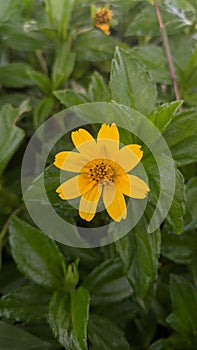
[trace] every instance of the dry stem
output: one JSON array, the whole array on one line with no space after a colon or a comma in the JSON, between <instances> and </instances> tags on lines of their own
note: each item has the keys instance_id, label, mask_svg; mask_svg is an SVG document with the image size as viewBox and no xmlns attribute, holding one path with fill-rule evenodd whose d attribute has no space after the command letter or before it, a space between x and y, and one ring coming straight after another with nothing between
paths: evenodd
<instances>
[{"instance_id":1,"label":"dry stem","mask_svg":"<svg viewBox=\"0 0 197 350\"><path fill-rule=\"evenodd\" d=\"M176 99L176 100L180 100L180 96L177 83L175 70L174 66L171 52L167 35L165 28L158 5L156 0L153 0L155 10L160 28L161 34L163 41L166 53L168 63L170 72L171 79L173 84L174 91Z\"/></svg>"}]
</instances>

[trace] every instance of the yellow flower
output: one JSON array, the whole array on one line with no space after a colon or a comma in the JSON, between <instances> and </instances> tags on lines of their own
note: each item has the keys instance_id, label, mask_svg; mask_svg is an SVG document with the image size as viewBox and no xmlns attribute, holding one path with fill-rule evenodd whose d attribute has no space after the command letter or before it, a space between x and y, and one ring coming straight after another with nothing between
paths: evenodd
<instances>
[{"instance_id":1,"label":"yellow flower","mask_svg":"<svg viewBox=\"0 0 197 350\"><path fill-rule=\"evenodd\" d=\"M110 28L109 22L111 21L112 17L112 11L110 9L106 8L99 8L96 13L95 18L95 26L103 31L106 35L110 35L109 27Z\"/></svg>"},{"instance_id":2,"label":"yellow flower","mask_svg":"<svg viewBox=\"0 0 197 350\"><path fill-rule=\"evenodd\" d=\"M79 214L81 218L87 221L91 221L95 215L99 199L102 197L105 208L112 219L118 222L126 218L127 213L127 209L124 195L134 198L142 199L145 198L149 189L145 182L138 177L127 173L131 170L139 163L143 155L140 145L132 144L119 148L119 134L117 126L113 123L112 125L103 124L100 129L97 136L97 140L94 139L89 132L84 129L72 132L71 136L74 144L78 152L73 152L65 151L58 153L55 157L54 165L61 170L75 172L78 174L60 185L56 191L61 199L66 200L73 199L81 196L79 207Z\"/></svg>"}]
</instances>

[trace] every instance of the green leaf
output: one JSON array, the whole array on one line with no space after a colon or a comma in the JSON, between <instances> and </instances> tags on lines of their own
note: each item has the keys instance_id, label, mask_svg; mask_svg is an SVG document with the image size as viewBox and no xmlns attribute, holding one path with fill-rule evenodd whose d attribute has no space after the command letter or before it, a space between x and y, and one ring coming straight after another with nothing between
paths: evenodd
<instances>
[{"instance_id":1,"label":"green leaf","mask_svg":"<svg viewBox=\"0 0 197 350\"><path fill-rule=\"evenodd\" d=\"M164 84L171 84L171 80L169 72L169 66L168 68L165 52L163 48L153 45L149 44L151 45L140 45L136 46L130 50L132 57L137 59L144 64L145 67L152 77L154 81Z\"/></svg>"},{"instance_id":2,"label":"green leaf","mask_svg":"<svg viewBox=\"0 0 197 350\"><path fill-rule=\"evenodd\" d=\"M107 36L99 30L91 30L89 31L85 31L79 34L76 39L73 46L73 50L77 53L77 60L81 61L96 62L101 62L112 59L115 46L115 43L110 36Z\"/></svg>"},{"instance_id":3,"label":"green leaf","mask_svg":"<svg viewBox=\"0 0 197 350\"><path fill-rule=\"evenodd\" d=\"M28 103L28 101L24 101L18 108L14 108L10 105L5 105L2 109L0 113L0 123L1 127L0 132L0 177L3 172L7 164L15 152L18 148L25 135L24 131L17 127L15 124L18 118L24 113L30 110Z\"/></svg>"},{"instance_id":4,"label":"green leaf","mask_svg":"<svg viewBox=\"0 0 197 350\"><path fill-rule=\"evenodd\" d=\"M167 321L177 333L179 333L183 336L189 337L196 336L197 332L197 317L196 319L197 311L197 299L196 290L192 283L188 280L182 276L176 275L171 275L170 282L170 291L172 302L172 306L173 312L167 317Z\"/></svg>"},{"instance_id":5,"label":"green leaf","mask_svg":"<svg viewBox=\"0 0 197 350\"><path fill-rule=\"evenodd\" d=\"M30 51L32 54L32 51L46 49L50 44L48 38L42 32L38 30L36 22L31 29L32 23L31 21L25 23L15 22L4 22L1 26L1 33L4 37L4 42L6 46L10 48L18 51L19 49L25 51L25 52ZM28 85L32 85L32 83L28 77L25 72L21 72L21 76L28 80ZM26 72L31 68L29 65L25 65L27 69L26 68ZM34 27L36 23L36 29ZM21 79L19 76L19 82ZM24 19L21 20L24 21ZM12 63L15 64L17 63Z\"/></svg>"},{"instance_id":6,"label":"green leaf","mask_svg":"<svg viewBox=\"0 0 197 350\"><path fill-rule=\"evenodd\" d=\"M196 136L197 130L197 113L196 109L188 109L174 117L171 123L164 134L164 136L169 146L172 153L174 159L181 165L189 164L197 160L197 154L196 150L197 146L197 140Z\"/></svg>"},{"instance_id":7,"label":"green leaf","mask_svg":"<svg viewBox=\"0 0 197 350\"><path fill-rule=\"evenodd\" d=\"M39 101L34 112L33 119L35 129L37 129L52 113L54 105L54 99L50 97L49 98L45 98Z\"/></svg>"},{"instance_id":8,"label":"green leaf","mask_svg":"<svg viewBox=\"0 0 197 350\"><path fill-rule=\"evenodd\" d=\"M44 173L41 173L26 190L24 196L26 201L33 203L38 202L36 203L41 203L47 207L49 205L53 205L57 212L61 215L68 221L72 223L75 234L77 234L76 229L74 226L75 222L74 220L76 217L78 212L75 208L65 201L62 201L57 195L56 190L60 183L60 174L59 170L53 165L51 165L45 169ZM66 172L61 175L61 181L65 181L74 175ZM44 180L46 193L47 195L47 199L43 199L43 188L42 185ZM62 144L63 149L65 149L65 144ZM51 163L54 159L53 156ZM73 146L70 147L73 148ZM59 152L59 147L58 150Z\"/></svg>"},{"instance_id":9,"label":"green leaf","mask_svg":"<svg viewBox=\"0 0 197 350\"><path fill-rule=\"evenodd\" d=\"M179 349L182 350L182 349L187 350L191 350L196 349L197 345L197 337L188 337L183 335L179 333L173 333L167 340L169 344L171 346L169 350Z\"/></svg>"},{"instance_id":10,"label":"green leaf","mask_svg":"<svg viewBox=\"0 0 197 350\"><path fill-rule=\"evenodd\" d=\"M41 91L48 95L48 94L50 95L52 91L52 88L50 79L44 74L40 72L32 70L28 70L27 73L31 80L39 87Z\"/></svg>"},{"instance_id":11,"label":"green leaf","mask_svg":"<svg viewBox=\"0 0 197 350\"><path fill-rule=\"evenodd\" d=\"M110 80L111 98L117 102L135 109L140 112L146 115L152 112L156 105L157 93L155 85L141 63L134 58L133 58L131 53L118 48L116 48L115 55L112 64Z\"/></svg>"},{"instance_id":12,"label":"green leaf","mask_svg":"<svg viewBox=\"0 0 197 350\"><path fill-rule=\"evenodd\" d=\"M91 313L88 328L88 332L89 338L94 350L129 350L130 348L125 336L122 330L118 327L108 320L102 317L92 314Z\"/></svg>"},{"instance_id":13,"label":"green leaf","mask_svg":"<svg viewBox=\"0 0 197 350\"><path fill-rule=\"evenodd\" d=\"M197 62L196 64L197 58L197 49L195 49L193 53L191 55L185 68L186 69L182 69L178 70L178 81L180 88L180 94L184 100L186 104L186 105L195 106L197 105L196 93L197 79Z\"/></svg>"},{"instance_id":14,"label":"green leaf","mask_svg":"<svg viewBox=\"0 0 197 350\"><path fill-rule=\"evenodd\" d=\"M140 36L159 36L160 32L159 23L155 11L153 4L148 4L146 0L142 5L131 20L129 25L126 31L126 36L131 36L135 35ZM159 8L162 19L164 24L166 24L166 31L171 34L176 34L178 30L181 31L182 27L189 24L184 15L182 11L178 11L177 7L172 5L168 7L168 3L165 3L159 0ZM182 8L182 0L181 2L181 10Z\"/></svg>"},{"instance_id":15,"label":"green leaf","mask_svg":"<svg viewBox=\"0 0 197 350\"><path fill-rule=\"evenodd\" d=\"M66 259L67 259L70 261L75 259L78 258L80 259L80 263L84 264L82 265L87 265L87 267L91 267L98 263L99 261L100 263L101 257L100 251L99 249L89 248L82 248L74 247L63 245L61 245L61 250L63 253Z\"/></svg>"},{"instance_id":16,"label":"green leaf","mask_svg":"<svg viewBox=\"0 0 197 350\"><path fill-rule=\"evenodd\" d=\"M102 76L96 71L92 74L90 83L88 89L88 94L92 102L103 102L107 101L108 95L108 89L106 84Z\"/></svg>"},{"instance_id":17,"label":"green leaf","mask_svg":"<svg viewBox=\"0 0 197 350\"><path fill-rule=\"evenodd\" d=\"M89 300L90 298L87 289L83 288L84 287L79 287L78 289L74 291L71 295L71 312L72 316L73 332L77 340L81 350L87 350L87 328L89 316Z\"/></svg>"},{"instance_id":18,"label":"green leaf","mask_svg":"<svg viewBox=\"0 0 197 350\"><path fill-rule=\"evenodd\" d=\"M171 260L177 263L184 264L192 263L197 253L196 242L196 233L191 231L183 233L180 237L172 233L168 232L167 233L164 227L162 234L162 244L161 248L162 255Z\"/></svg>"},{"instance_id":19,"label":"green leaf","mask_svg":"<svg viewBox=\"0 0 197 350\"><path fill-rule=\"evenodd\" d=\"M50 299L50 295L44 288L34 285L27 285L16 290L4 296L0 299L0 316L9 319L14 320L18 322L29 322L41 320L46 319L48 310L48 304Z\"/></svg>"},{"instance_id":20,"label":"green leaf","mask_svg":"<svg viewBox=\"0 0 197 350\"><path fill-rule=\"evenodd\" d=\"M142 218L138 223L133 230L126 235L118 241L116 241L116 247L121 259L124 270L132 287L135 292L135 295L140 298L144 298L156 279L157 275L158 263L158 259L160 252L160 231L158 230L152 233L147 233L147 226L148 224L145 218Z\"/></svg>"},{"instance_id":21,"label":"green leaf","mask_svg":"<svg viewBox=\"0 0 197 350\"><path fill-rule=\"evenodd\" d=\"M3 92L2 90L2 93L0 97L0 108L4 107L4 105L9 104L13 106L13 107L17 107L27 98L27 94L23 92L19 92L19 90L12 92L10 91L8 95L5 91Z\"/></svg>"},{"instance_id":22,"label":"green leaf","mask_svg":"<svg viewBox=\"0 0 197 350\"><path fill-rule=\"evenodd\" d=\"M55 292L51 300L49 308L49 323L54 335L64 347L68 350L87 350L87 325L89 314L89 296L88 292L85 288L81 287L70 294L66 293L59 292Z\"/></svg>"},{"instance_id":23,"label":"green leaf","mask_svg":"<svg viewBox=\"0 0 197 350\"><path fill-rule=\"evenodd\" d=\"M153 35L159 35L160 31L159 29L159 25L157 19L154 9L155 8L151 5L147 4L141 9L140 13L139 10L136 15L132 19L127 29L125 34L126 36L139 35L148 35L146 34Z\"/></svg>"},{"instance_id":24,"label":"green leaf","mask_svg":"<svg viewBox=\"0 0 197 350\"><path fill-rule=\"evenodd\" d=\"M15 217L12 218L10 229L10 241L13 257L20 271L28 278L38 284L51 289L60 288L64 287L65 266L63 257L54 241L37 229L31 226L25 222Z\"/></svg>"},{"instance_id":25,"label":"green leaf","mask_svg":"<svg viewBox=\"0 0 197 350\"><path fill-rule=\"evenodd\" d=\"M75 0L45 0L46 8L47 13L52 26L52 27L56 29L61 37L66 38L67 34L67 30L70 19L72 12L74 6Z\"/></svg>"},{"instance_id":26,"label":"green leaf","mask_svg":"<svg viewBox=\"0 0 197 350\"><path fill-rule=\"evenodd\" d=\"M197 256L196 254L195 257L191 264L190 263L189 269L191 272L194 282L194 283L197 288L197 260L196 256Z\"/></svg>"},{"instance_id":27,"label":"green leaf","mask_svg":"<svg viewBox=\"0 0 197 350\"><path fill-rule=\"evenodd\" d=\"M173 231L179 234L182 232L183 224L183 220L185 212L185 191L184 178L181 173L177 168L176 170L176 184L175 191L172 204L168 214L166 218L167 221L171 227Z\"/></svg>"},{"instance_id":28,"label":"green leaf","mask_svg":"<svg viewBox=\"0 0 197 350\"><path fill-rule=\"evenodd\" d=\"M185 225L184 229L186 230L190 230L196 228L197 226L197 200L196 202L197 194L197 177L192 177L188 182L186 186L186 206L185 221Z\"/></svg>"},{"instance_id":29,"label":"green leaf","mask_svg":"<svg viewBox=\"0 0 197 350\"><path fill-rule=\"evenodd\" d=\"M178 81L179 90L184 90L184 86L183 86L181 81L180 80L181 76L179 76L179 70L184 71L185 68L190 58L192 51L192 40L186 33L180 32L182 33L175 33L171 36L168 37L171 51L173 59L174 65L175 63L177 77Z\"/></svg>"},{"instance_id":30,"label":"green leaf","mask_svg":"<svg viewBox=\"0 0 197 350\"><path fill-rule=\"evenodd\" d=\"M14 290L20 287L25 284L25 279L20 273L17 269L13 261L12 263L8 263L3 265L1 270L0 271L0 291L1 295L3 295L9 293Z\"/></svg>"},{"instance_id":31,"label":"green leaf","mask_svg":"<svg viewBox=\"0 0 197 350\"><path fill-rule=\"evenodd\" d=\"M42 200L45 205L49 202L43 200L42 191L41 183L44 177L46 191L48 196L50 191L55 192L56 188L59 186L60 178L59 169L58 169L52 164L44 170L44 173L42 173L35 179L30 187L26 190L25 194L25 198L28 200L36 201L40 201ZM69 179L69 175L67 174L62 174L62 179L65 181ZM55 198L58 203L62 203L63 202L58 200L59 197L55 195ZM53 201L52 204L56 204Z\"/></svg>"},{"instance_id":32,"label":"green leaf","mask_svg":"<svg viewBox=\"0 0 197 350\"><path fill-rule=\"evenodd\" d=\"M195 49L191 55L185 68L182 75L180 83L182 88L181 89L183 96L184 99L188 96L196 86L197 84L197 48L195 48Z\"/></svg>"},{"instance_id":33,"label":"green leaf","mask_svg":"<svg viewBox=\"0 0 197 350\"><path fill-rule=\"evenodd\" d=\"M21 5L20 7L21 2L17 0L16 1L10 0L6 2L1 2L0 5L0 20L2 21L6 19L4 18L8 19L15 15L16 16L20 15L21 11Z\"/></svg>"},{"instance_id":34,"label":"green leaf","mask_svg":"<svg viewBox=\"0 0 197 350\"><path fill-rule=\"evenodd\" d=\"M89 291L91 295L91 304L95 305L98 304L111 303L120 301L128 297L132 294L132 290L126 278L123 273L121 264L119 259L113 260L109 259L111 260L107 260L95 268L87 277L84 281L83 284Z\"/></svg>"},{"instance_id":35,"label":"green leaf","mask_svg":"<svg viewBox=\"0 0 197 350\"><path fill-rule=\"evenodd\" d=\"M84 95L80 93L78 93L74 91L69 89L65 89L65 90L54 91L53 93L61 103L67 107L71 107L79 104L88 103L89 101L89 99Z\"/></svg>"},{"instance_id":36,"label":"green leaf","mask_svg":"<svg viewBox=\"0 0 197 350\"><path fill-rule=\"evenodd\" d=\"M169 346L168 339L160 339L158 340L152 344L151 345L148 349L149 350L174 350L170 344Z\"/></svg>"},{"instance_id":37,"label":"green leaf","mask_svg":"<svg viewBox=\"0 0 197 350\"><path fill-rule=\"evenodd\" d=\"M54 62L52 68L52 74L53 90L55 90L59 88L65 81L67 81L70 76L71 75L74 68L76 55L73 51L72 53L70 47L71 45L70 40L71 42L70 38L69 40L62 42L59 43L56 49L56 54Z\"/></svg>"},{"instance_id":38,"label":"green leaf","mask_svg":"<svg viewBox=\"0 0 197 350\"><path fill-rule=\"evenodd\" d=\"M1 349L4 350L20 350L24 349L33 350L46 350L53 349L56 348L49 343L40 339L33 335L25 331L18 327L10 325L1 321L0 322L0 339Z\"/></svg>"},{"instance_id":39,"label":"green leaf","mask_svg":"<svg viewBox=\"0 0 197 350\"><path fill-rule=\"evenodd\" d=\"M161 133L163 133L171 122L177 111L180 106L181 106L182 102L183 101L174 101L170 103L166 103L160 106L156 109L150 114L148 115L149 121L150 119L153 123Z\"/></svg>"},{"instance_id":40,"label":"green leaf","mask_svg":"<svg viewBox=\"0 0 197 350\"><path fill-rule=\"evenodd\" d=\"M182 232L184 214L185 212L185 192L184 179L182 175L178 169L175 169L175 177L176 175L175 181L176 180L174 193L171 193L172 203L169 211L167 215L166 219L172 230L178 234ZM151 203L155 206L158 200L160 192L160 188L158 179L160 178L159 171L156 163L152 155L151 156L144 158L144 164L146 164L146 169L149 179L150 190L151 189L149 198ZM159 210L161 214L165 208L166 204L164 199L160 204ZM172 174L166 170L166 178L170 183ZM165 197L168 198L167 192ZM163 163L165 159L163 156ZM168 160L167 156L166 161Z\"/></svg>"},{"instance_id":41,"label":"green leaf","mask_svg":"<svg viewBox=\"0 0 197 350\"><path fill-rule=\"evenodd\" d=\"M55 337L67 350L73 350L73 344L74 340L73 336L72 325L70 310L70 296L68 293L64 293L56 291L53 295L49 306L49 324L52 331Z\"/></svg>"},{"instance_id":42,"label":"green leaf","mask_svg":"<svg viewBox=\"0 0 197 350\"><path fill-rule=\"evenodd\" d=\"M20 62L22 63L12 63L2 66L0 66L0 84L5 87L14 88L22 88L24 87L33 85L32 81L29 78L27 72L30 68L30 66L25 63Z\"/></svg>"},{"instance_id":43,"label":"green leaf","mask_svg":"<svg viewBox=\"0 0 197 350\"><path fill-rule=\"evenodd\" d=\"M136 318L136 315L139 310L139 305L129 298L114 304L106 304L94 306L94 313L100 315L101 317L105 317L113 323L120 325L124 324L128 321L130 321Z\"/></svg>"}]
</instances>

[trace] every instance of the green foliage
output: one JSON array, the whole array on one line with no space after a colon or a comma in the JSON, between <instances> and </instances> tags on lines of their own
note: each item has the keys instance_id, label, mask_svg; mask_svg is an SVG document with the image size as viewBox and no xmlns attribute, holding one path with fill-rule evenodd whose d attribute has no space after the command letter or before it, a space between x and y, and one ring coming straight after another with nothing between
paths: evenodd
<instances>
[{"instance_id":1,"label":"green foliage","mask_svg":"<svg viewBox=\"0 0 197 350\"><path fill-rule=\"evenodd\" d=\"M148 291L153 284L156 278L158 265L158 258L160 251L160 234L159 230L153 233L144 236L144 226L146 227L147 223L145 219L137 224L135 228L127 235L115 243L119 254L126 274L131 285L134 290L136 297L144 299Z\"/></svg>"},{"instance_id":2,"label":"green foliage","mask_svg":"<svg viewBox=\"0 0 197 350\"><path fill-rule=\"evenodd\" d=\"M176 183L174 196L172 204L167 217L167 221L173 231L179 234L183 233L182 232L183 226L183 219L185 211L185 194L184 179L180 171L177 168L176 173Z\"/></svg>"},{"instance_id":3,"label":"green foliage","mask_svg":"<svg viewBox=\"0 0 197 350\"><path fill-rule=\"evenodd\" d=\"M196 228L197 224L196 212L197 206L196 200L197 190L197 177L192 177L188 182L186 188L186 196L187 200L186 204L185 223L186 228L187 230L191 229Z\"/></svg>"},{"instance_id":4,"label":"green foliage","mask_svg":"<svg viewBox=\"0 0 197 350\"><path fill-rule=\"evenodd\" d=\"M25 349L26 348L34 350L45 349L56 349L58 348L54 347L49 343L29 333L18 327L10 325L6 323L0 321L0 337L1 345L2 349L9 350L13 349L13 348L17 350Z\"/></svg>"},{"instance_id":5,"label":"green foliage","mask_svg":"<svg viewBox=\"0 0 197 350\"><path fill-rule=\"evenodd\" d=\"M44 74L43 73L32 70L30 70L27 72L30 78L39 88L43 93L50 94L51 92L51 82L49 78Z\"/></svg>"},{"instance_id":6,"label":"green foliage","mask_svg":"<svg viewBox=\"0 0 197 350\"><path fill-rule=\"evenodd\" d=\"M27 73L30 68L27 64L20 62L22 63L11 63L6 65L2 65L0 68L0 82L4 87L13 88L22 88L26 86L32 85L31 81L28 77L28 73Z\"/></svg>"},{"instance_id":7,"label":"green foliage","mask_svg":"<svg viewBox=\"0 0 197 350\"><path fill-rule=\"evenodd\" d=\"M46 6L46 11L47 13L52 27L57 30L58 34L64 38L66 37L67 33L67 29L71 15L73 8L75 0L70 0L72 1L66 0L45 0Z\"/></svg>"},{"instance_id":8,"label":"green foliage","mask_svg":"<svg viewBox=\"0 0 197 350\"><path fill-rule=\"evenodd\" d=\"M129 345L125 337L123 332L116 326L104 318L101 317L96 315L92 314L90 319L89 326L89 332L90 340L92 345L95 350L108 350L106 349L114 350L118 349L127 350L129 349ZM109 338L109 332L111 336Z\"/></svg>"},{"instance_id":9,"label":"green foliage","mask_svg":"<svg viewBox=\"0 0 197 350\"><path fill-rule=\"evenodd\" d=\"M89 31L85 31L79 34L74 44L74 50L75 50L77 54L77 58L80 62L81 63L84 61L88 61L92 62L101 63L112 58L115 47L115 41L114 41L110 38L106 37L102 32L96 30L93 30Z\"/></svg>"},{"instance_id":10,"label":"green foliage","mask_svg":"<svg viewBox=\"0 0 197 350\"><path fill-rule=\"evenodd\" d=\"M90 83L88 89L88 94L92 102L103 102L107 101L108 95L108 87L105 82L102 76L96 71L92 74Z\"/></svg>"},{"instance_id":11,"label":"green foliage","mask_svg":"<svg viewBox=\"0 0 197 350\"><path fill-rule=\"evenodd\" d=\"M51 300L49 308L49 323L54 335L65 348L69 350L78 349L87 350L87 326L89 315L89 296L88 292L85 288L81 287L71 294L72 295L55 292Z\"/></svg>"},{"instance_id":12,"label":"green foliage","mask_svg":"<svg viewBox=\"0 0 197 350\"><path fill-rule=\"evenodd\" d=\"M169 71L166 60L165 53L162 47L157 46L149 44L150 45L136 46L130 50L131 55L143 63L146 69L152 77L155 82L161 83L170 84L171 82Z\"/></svg>"},{"instance_id":13,"label":"green foliage","mask_svg":"<svg viewBox=\"0 0 197 350\"><path fill-rule=\"evenodd\" d=\"M50 97L46 97L46 98L41 99L38 103L35 109L33 117L33 121L35 129L41 125L48 117L48 116L52 115L52 113L54 105L54 99Z\"/></svg>"},{"instance_id":14,"label":"green foliage","mask_svg":"<svg viewBox=\"0 0 197 350\"><path fill-rule=\"evenodd\" d=\"M148 115L148 117L162 134L166 129L169 124L170 126L171 121L172 121L174 116L175 116L178 109L181 105L182 103L178 101L174 101L170 103L163 104L153 111L153 112Z\"/></svg>"},{"instance_id":15,"label":"green foliage","mask_svg":"<svg viewBox=\"0 0 197 350\"><path fill-rule=\"evenodd\" d=\"M52 80L53 88L54 90L58 88L62 85L63 82L67 80L70 76L73 70L75 62L75 53L71 52L71 47L70 40L67 42L60 42L58 46L57 47L57 51L55 57L55 58L52 69Z\"/></svg>"},{"instance_id":16,"label":"green foliage","mask_svg":"<svg viewBox=\"0 0 197 350\"><path fill-rule=\"evenodd\" d=\"M150 77L141 64L137 60L133 59L131 54L125 51L116 48L114 59L112 61L112 66L110 82L111 94L111 99L117 102L125 105L135 109L145 114L148 114L155 108L157 95L155 84L151 81Z\"/></svg>"},{"instance_id":17,"label":"green foliage","mask_svg":"<svg viewBox=\"0 0 197 350\"><path fill-rule=\"evenodd\" d=\"M0 313L1 317L5 317L8 319L14 320L18 322L29 322L43 320L43 318L47 318L48 306L50 299L50 294L43 288L39 286L35 285L27 285L3 296L0 301Z\"/></svg>"},{"instance_id":18,"label":"green foliage","mask_svg":"<svg viewBox=\"0 0 197 350\"><path fill-rule=\"evenodd\" d=\"M183 70L180 74L180 85L182 86L182 90L181 91L185 102L191 105L196 105L196 95L195 90L197 82L197 48L196 48L191 55L186 65Z\"/></svg>"},{"instance_id":19,"label":"green foliage","mask_svg":"<svg viewBox=\"0 0 197 350\"><path fill-rule=\"evenodd\" d=\"M197 137L197 49L196 45L197 11L195 0L157 1L164 24L170 47L180 99L176 100L164 44L153 1L112 0L97 2L90 0L1 0L0 6L0 254L3 263L0 272L0 349L5 350L63 350L197 350L197 235L197 191L196 162ZM20 185L20 175L24 152L35 130L51 116L74 105L68 118L63 111L65 134L51 150L41 144L45 137L46 127L36 140L35 154L31 154L27 176L30 186L26 189L25 200L36 205L42 204L48 211L50 203L57 215L72 225L73 231L83 238L86 228L108 227L109 219L104 210L98 213L92 222L87 223L78 216L78 202L63 201L57 196L56 188L74 174L58 170L53 164L55 153L73 149L70 132L66 134L68 128L77 129L72 120L73 110L80 114L87 130L95 136L100 126L96 119L103 113L105 123L118 122L121 117L123 127L119 128L121 144L135 143L141 145L144 153L140 166L133 170L137 173L144 167L150 189L145 210L140 220L128 233L109 245L95 248L70 247L55 241L36 227L24 205ZM111 8L113 14L108 35L95 26L95 15L99 7ZM158 217L165 211L167 199L173 195L171 206L163 221L154 232L148 233L149 224L163 190L164 196L158 207ZM163 168L166 184L171 184L172 174L168 167L170 154L174 160L175 170L175 190L172 195L168 188L161 188L160 161ZM124 232L125 226L113 223L106 234L116 239ZM163 137L171 152L159 148L157 159L151 152ZM46 169L38 172L40 157L47 152ZM147 131L145 120L157 129L157 135L151 129ZM61 122L53 124L53 131L59 132ZM150 141L146 143L137 136L141 132ZM86 105L95 105L88 115ZM38 176L32 181L31 176L33 169ZM138 208L138 200L132 198L132 203ZM47 195L43 199L43 181ZM66 237L68 230L62 230L62 237Z\"/></svg>"},{"instance_id":20,"label":"green foliage","mask_svg":"<svg viewBox=\"0 0 197 350\"><path fill-rule=\"evenodd\" d=\"M80 93L76 93L75 91L68 89L64 90L55 91L54 94L61 103L67 107L71 107L74 105L76 105L89 102L88 98L82 94Z\"/></svg>"},{"instance_id":21,"label":"green foliage","mask_svg":"<svg viewBox=\"0 0 197 350\"><path fill-rule=\"evenodd\" d=\"M167 322L169 322L174 330L179 333L183 336L194 337L196 336L197 322L196 318L197 306L196 291L193 285L182 276L178 276L172 275L170 281L170 290L172 302L172 308L173 312L167 318Z\"/></svg>"},{"instance_id":22,"label":"green foliage","mask_svg":"<svg viewBox=\"0 0 197 350\"><path fill-rule=\"evenodd\" d=\"M172 153L174 159L181 165L189 164L196 161L196 154L195 150L196 148L196 136L197 126L196 109L189 109L191 110L186 110L177 115L173 120L171 124L166 131L165 138L169 146Z\"/></svg>"},{"instance_id":23,"label":"green foliage","mask_svg":"<svg viewBox=\"0 0 197 350\"><path fill-rule=\"evenodd\" d=\"M89 295L88 291L84 288L80 286L71 296L71 311L73 326L73 331L76 338L79 344L80 349L86 350L87 348L87 328L89 316Z\"/></svg>"},{"instance_id":24,"label":"green foliage","mask_svg":"<svg viewBox=\"0 0 197 350\"><path fill-rule=\"evenodd\" d=\"M0 115L0 123L1 127L0 132L0 175L1 175L10 159L18 148L25 135L24 131L17 127L15 124L20 116L25 112L31 110L26 100L20 107L15 109L10 105L5 105L2 109Z\"/></svg>"},{"instance_id":25,"label":"green foliage","mask_svg":"<svg viewBox=\"0 0 197 350\"><path fill-rule=\"evenodd\" d=\"M12 251L12 254L15 260L20 271L25 274L28 278L38 284L51 289L59 288L64 285L64 281L65 267L63 258L57 247L55 243L37 229L22 221L15 217L12 220L10 228L10 243Z\"/></svg>"},{"instance_id":26,"label":"green foliage","mask_svg":"<svg viewBox=\"0 0 197 350\"><path fill-rule=\"evenodd\" d=\"M105 262L95 268L87 277L84 282L84 286L88 289L91 294L91 302L93 305L98 304L111 303L115 302L120 301L125 298L131 296L132 290L126 278L122 273L121 265L119 260L114 261L106 260Z\"/></svg>"}]
</instances>

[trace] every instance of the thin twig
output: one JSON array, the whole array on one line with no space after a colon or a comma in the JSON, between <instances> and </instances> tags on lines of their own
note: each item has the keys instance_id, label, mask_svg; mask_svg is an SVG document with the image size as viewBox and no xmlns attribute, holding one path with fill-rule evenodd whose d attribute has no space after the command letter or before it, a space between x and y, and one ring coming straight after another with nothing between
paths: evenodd
<instances>
[{"instance_id":1,"label":"thin twig","mask_svg":"<svg viewBox=\"0 0 197 350\"><path fill-rule=\"evenodd\" d=\"M175 70L174 66L171 52L167 35L160 11L156 0L153 0L155 10L159 24L160 28L161 34L163 41L166 53L168 63L170 72L171 79L173 84L174 91L176 99L176 100L180 100L180 96L177 83Z\"/></svg>"},{"instance_id":2,"label":"thin twig","mask_svg":"<svg viewBox=\"0 0 197 350\"><path fill-rule=\"evenodd\" d=\"M18 214L24 207L24 205L21 206L15 209L11 215L10 215L5 224L1 232L0 233L0 269L1 271L2 263L2 254L3 240L8 230L12 217Z\"/></svg>"}]
</instances>

